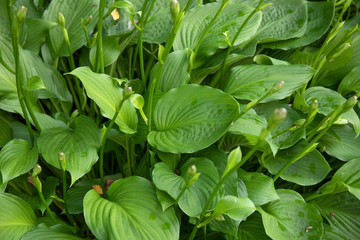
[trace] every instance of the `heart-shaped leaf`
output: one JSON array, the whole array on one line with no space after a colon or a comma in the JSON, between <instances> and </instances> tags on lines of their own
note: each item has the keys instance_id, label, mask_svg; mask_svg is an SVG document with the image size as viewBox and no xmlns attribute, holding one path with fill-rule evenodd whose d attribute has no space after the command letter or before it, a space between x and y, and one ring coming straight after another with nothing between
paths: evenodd
<instances>
[{"instance_id":1,"label":"heart-shaped leaf","mask_svg":"<svg viewBox=\"0 0 360 240\"><path fill-rule=\"evenodd\" d=\"M191 158L181 167L179 176L169 168L169 166L164 163L156 163L153 173L153 181L157 188L168 193L172 197L176 200L186 184L186 179L188 179L188 170L193 164L196 168L196 173L200 173L200 175L194 184L183 193L179 200L179 206L188 216L195 217L200 214L207 201L219 180L219 176L216 168L212 162L205 158ZM215 206L218 196L210 207L211 210Z\"/></svg>"},{"instance_id":2,"label":"heart-shaped leaf","mask_svg":"<svg viewBox=\"0 0 360 240\"><path fill-rule=\"evenodd\" d=\"M316 208L303 200L299 194L291 190L278 190L278 192L280 199L261 207L260 212L262 216L263 222L267 235L274 239L282 240L295 239L320 239L323 233L323 220Z\"/></svg>"},{"instance_id":3,"label":"heart-shaped leaf","mask_svg":"<svg viewBox=\"0 0 360 240\"><path fill-rule=\"evenodd\" d=\"M32 169L35 165L38 159L38 152L36 147L32 148L28 142L24 140L20 139L14 139L9 142L1 149L0 156L0 169L2 177L2 182L4 183L9 181L27 172Z\"/></svg>"},{"instance_id":4,"label":"heart-shaped leaf","mask_svg":"<svg viewBox=\"0 0 360 240\"><path fill-rule=\"evenodd\" d=\"M286 98L298 90L303 88L305 84L309 81L315 72L312 68L306 65L240 65L231 69L229 77L224 86L224 91L239 99L246 100L253 100L258 99L265 95L273 86L277 81L284 81L284 87L279 91L264 99L263 102L267 102Z\"/></svg>"},{"instance_id":5,"label":"heart-shaped leaf","mask_svg":"<svg viewBox=\"0 0 360 240\"><path fill-rule=\"evenodd\" d=\"M153 113L153 118L155 129L148 134L148 140L151 145L164 152L181 153L189 153L198 151L212 144L224 134L230 125L236 118L239 113L239 106L235 99L219 90L205 86L193 85L189 84L169 91L159 99Z\"/></svg>"},{"instance_id":6,"label":"heart-shaped leaf","mask_svg":"<svg viewBox=\"0 0 360 240\"><path fill-rule=\"evenodd\" d=\"M89 97L94 100L101 110L103 116L112 119L121 101L122 97L122 91L124 90L116 86L115 81L108 75L104 74L100 74L92 72L89 67L81 67L72 71L71 74L79 78L82 82L84 86ZM134 108L127 99L122 105L120 112L115 121L115 123L119 126L120 130L126 133L131 134L136 133L138 118L136 112Z\"/></svg>"},{"instance_id":7,"label":"heart-shaped leaf","mask_svg":"<svg viewBox=\"0 0 360 240\"><path fill-rule=\"evenodd\" d=\"M32 209L29 204L25 201L16 196L10 194L4 193L0 193L0 240L17 239L21 239L22 235L30 230L37 225L37 219Z\"/></svg>"},{"instance_id":8,"label":"heart-shaped leaf","mask_svg":"<svg viewBox=\"0 0 360 240\"><path fill-rule=\"evenodd\" d=\"M72 178L71 185L90 170L92 166L98 159L97 151L100 145L100 133L95 123L91 118L84 116L78 116L73 123L73 128L65 127L58 127L44 130L41 133L38 140L38 147L40 152L48 163L60 169L58 158L58 154L61 152L65 153L66 159L66 170L70 172Z\"/></svg>"},{"instance_id":9,"label":"heart-shaped leaf","mask_svg":"<svg viewBox=\"0 0 360 240\"><path fill-rule=\"evenodd\" d=\"M114 239L145 239L164 240L179 239L179 222L172 207L163 211L156 197L155 191L151 183L147 180L143 178L134 176L128 178L115 181L108 190L108 199L102 198L94 190L90 190L86 195L84 199L84 212L85 220L91 231L99 240Z\"/></svg>"}]
</instances>

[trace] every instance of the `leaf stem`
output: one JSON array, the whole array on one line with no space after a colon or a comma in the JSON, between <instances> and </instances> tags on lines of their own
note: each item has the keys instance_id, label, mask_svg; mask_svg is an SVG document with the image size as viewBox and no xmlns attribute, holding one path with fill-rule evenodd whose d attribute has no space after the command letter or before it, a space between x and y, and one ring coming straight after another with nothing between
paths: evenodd
<instances>
[{"instance_id":1,"label":"leaf stem","mask_svg":"<svg viewBox=\"0 0 360 240\"><path fill-rule=\"evenodd\" d=\"M99 15L97 26L98 31L97 42L97 49L96 56L95 60L96 72L104 73L104 61L102 43L103 43L102 39L102 35L103 19L106 2L106 0L100 0L99 12L98 16Z\"/></svg>"}]
</instances>

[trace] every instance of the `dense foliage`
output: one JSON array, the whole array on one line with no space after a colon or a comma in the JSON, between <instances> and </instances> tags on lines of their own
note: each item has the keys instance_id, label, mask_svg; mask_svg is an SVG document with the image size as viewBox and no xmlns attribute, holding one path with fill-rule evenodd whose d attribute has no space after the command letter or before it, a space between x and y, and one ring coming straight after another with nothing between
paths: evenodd
<instances>
[{"instance_id":1,"label":"dense foliage","mask_svg":"<svg viewBox=\"0 0 360 240\"><path fill-rule=\"evenodd\" d=\"M225 0L221 1L169 0L132 0L126 1L104 0L0 0L0 240L24 239L132 239L136 240L205 239L277 240L300 239L360 239L360 126L358 97L360 93L360 0L311 1L301 0Z\"/></svg>"}]
</instances>

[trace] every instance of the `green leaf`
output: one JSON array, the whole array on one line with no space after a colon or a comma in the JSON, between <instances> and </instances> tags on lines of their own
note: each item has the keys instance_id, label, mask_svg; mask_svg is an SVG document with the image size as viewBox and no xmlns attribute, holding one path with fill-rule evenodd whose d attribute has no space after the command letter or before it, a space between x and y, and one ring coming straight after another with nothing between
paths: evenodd
<instances>
[{"instance_id":1,"label":"green leaf","mask_svg":"<svg viewBox=\"0 0 360 240\"><path fill-rule=\"evenodd\" d=\"M185 162L185 163L180 169L180 175L178 175L171 170L165 163L157 163L153 171L153 181L156 187L161 190L166 192L176 200L186 185L186 181L188 177L188 170L192 165L196 165L196 172L201 174L200 175L195 183L183 193L179 200L179 206L188 216L195 217L200 214L207 201L219 180L219 176L216 168L212 162L205 158L191 158ZM211 210L218 200L219 194L210 207Z\"/></svg>"},{"instance_id":2,"label":"green leaf","mask_svg":"<svg viewBox=\"0 0 360 240\"><path fill-rule=\"evenodd\" d=\"M91 118L84 116L79 116L74 121L74 125L72 128L66 127L59 127L43 130L38 139L38 145L39 151L47 162L61 170L58 159L58 154L61 152L65 153L66 159L66 170L70 172L72 180L71 185L90 170L92 166L98 159L97 151L98 151L100 144L100 134L98 128Z\"/></svg>"},{"instance_id":3,"label":"green leaf","mask_svg":"<svg viewBox=\"0 0 360 240\"><path fill-rule=\"evenodd\" d=\"M324 233L322 238L320 239L325 240L342 240L346 239L346 237L338 232L337 230L331 227L327 224L324 224Z\"/></svg>"},{"instance_id":4,"label":"green leaf","mask_svg":"<svg viewBox=\"0 0 360 240\"><path fill-rule=\"evenodd\" d=\"M325 146L326 153L339 159L343 161L348 161L356 158L360 158L359 145L360 147L360 137L356 137L356 133L352 127L348 125L341 126L332 126L329 131L326 132L320 140L320 143Z\"/></svg>"},{"instance_id":5,"label":"green leaf","mask_svg":"<svg viewBox=\"0 0 360 240\"><path fill-rule=\"evenodd\" d=\"M7 182L27 172L33 168L37 162L38 158L38 153L36 147L32 148L28 142L24 140L20 139L13 139L5 145L2 149L0 153L0 167L2 178L3 183Z\"/></svg>"},{"instance_id":6,"label":"green leaf","mask_svg":"<svg viewBox=\"0 0 360 240\"><path fill-rule=\"evenodd\" d=\"M64 0L62 1L52 1L44 12L42 19L49 21L57 23L57 17L60 12L64 15L65 19L65 28L67 29L69 38L71 45L71 51L72 53L81 47L86 43L86 39L81 23L81 19L86 19L90 14L93 18L91 22L87 26L89 36L93 31L97 22L99 9L98 11L99 0L82 1L80 0ZM60 27L54 27L50 29L49 34L48 46L50 47L52 54L52 58L55 58L63 56L69 56L68 48L66 43L64 39L63 33Z\"/></svg>"},{"instance_id":7,"label":"green leaf","mask_svg":"<svg viewBox=\"0 0 360 240\"><path fill-rule=\"evenodd\" d=\"M261 215L257 213L254 213L248 217L246 221L241 222L240 226L239 227L237 237L238 235L238 239L243 240L270 240L269 236L266 235L262 220Z\"/></svg>"},{"instance_id":8,"label":"green leaf","mask_svg":"<svg viewBox=\"0 0 360 240\"><path fill-rule=\"evenodd\" d=\"M249 199L257 206L263 205L272 201L279 199L279 197L277 193L276 192L272 178L268 177L261 173L251 172L247 172L241 169L239 169L239 178L243 181L246 186L247 191Z\"/></svg>"},{"instance_id":9,"label":"green leaf","mask_svg":"<svg viewBox=\"0 0 360 240\"><path fill-rule=\"evenodd\" d=\"M304 65L240 65L231 69L229 77L226 82L224 87L224 91L239 99L252 101L253 100L258 99L265 95L273 86L277 81L285 81L284 87L279 91L264 99L263 102L267 102L286 98L298 90L302 89L304 85L309 81L315 72L311 67Z\"/></svg>"},{"instance_id":10,"label":"green leaf","mask_svg":"<svg viewBox=\"0 0 360 240\"><path fill-rule=\"evenodd\" d=\"M0 240L13 240L20 239L22 235L32 229L37 224L37 220L35 215L32 209L28 203L20 198L10 194L4 193L0 193L0 233L1 231Z\"/></svg>"},{"instance_id":11,"label":"green leaf","mask_svg":"<svg viewBox=\"0 0 360 240\"><path fill-rule=\"evenodd\" d=\"M255 211L255 207L253 203L249 198L230 196L226 196L220 200L215 207L213 214L215 217L221 214L225 214L232 218L233 219L238 221L242 221L246 219L249 215Z\"/></svg>"},{"instance_id":12,"label":"green leaf","mask_svg":"<svg viewBox=\"0 0 360 240\"><path fill-rule=\"evenodd\" d=\"M270 57L266 55L260 54L259 54L254 57L254 62L255 62L260 65L290 65L290 63L285 61Z\"/></svg>"},{"instance_id":13,"label":"green leaf","mask_svg":"<svg viewBox=\"0 0 360 240\"><path fill-rule=\"evenodd\" d=\"M303 186L308 186L317 184L324 180L327 175L331 169L325 158L316 150L314 150L301 158L294 163L289 166L280 176L284 180L296 183ZM278 152L275 157L271 156L271 158L267 159L265 163L265 167L274 175L278 173L282 167L286 165L291 159L305 148L309 144L305 140L301 140L295 145L288 149L283 150Z\"/></svg>"},{"instance_id":14,"label":"green leaf","mask_svg":"<svg viewBox=\"0 0 360 240\"><path fill-rule=\"evenodd\" d=\"M352 69L344 78L341 82L338 88L338 92L342 94L343 95L347 94L353 91L355 92L359 92L360 90L360 69L359 67L355 67L357 68Z\"/></svg>"},{"instance_id":15,"label":"green leaf","mask_svg":"<svg viewBox=\"0 0 360 240\"><path fill-rule=\"evenodd\" d=\"M360 233L359 231L360 227L360 201L355 197L349 193L343 192L344 193L333 194L318 198L310 202L320 211L321 214L329 223L331 227L336 233L346 237L346 239L360 239Z\"/></svg>"},{"instance_id":16,"label":"green leaf","mask_svg":"<svg viewBox=\"0 0 360 240\"><path fill-rule=\"evenodd\" d=\"M331 24L335 13L334 2L307 2L307 10L308 14L306 31L302 37L298 38L294 38L289 40L281 41L265 44L265 47L287 50L293 48L295 48L307 45L319 39L322 35L326 33L328 29Z\"/></svg>"},{"instance_id":17,"label":"green leaf","mask_svg":"<svg viewBox=\"0 0 360 240\"><path fill-rule=\"evenodd\" d=\"M224 32L229 31L229 39L233 39L237 31L248 16L254 9L246 5L234 3L229 3L215 21L206 35L197 54L203 57L202 62L208 61L206 57L214 54L218 48L228 48L228 44L225 40ZM186 14L175 39L173 46L175 51L188 48L194 51L204 31L220 7L221 3L208 3L210 4L201 5L192 9ZM261 12L256 12L242 30L241 34L237 38L234 45L237 45L244 42L256 33L261 21Z\"/></svg>"},{"instance_id":18,"label":"green leaf","mask_svg":"<svg viewBox=\"0 0 360 240\"><path fill-rule=\"evenodd\" d=\"M118 57L121 52L121 46L119 42L121 37L117 36L103 36L103 42L102 46L103 46L104 66L108 66L117 60ZM95 66L96 55L97 49L97 44L96 44L91 48L89 56L92 66Z\"/></svg>"},{"instance_id":19,"label":"green leaf","mask_svg":"<svg viewBox=\"0 0 360 240\"><path fill-rule=\"evenodd\" d=\"M30 18L26 18L25 22L27 30L27 36L26 41L23 47L25 49L30 50L36 53L39 53L41 45L45 42L46 37L49 31L52 27L58 25L54 22L50 22L42 19Z\"/></svg>"},{"instance_id":20,"label":"green leaf","mask_svg":"<svg viewBox=\"0 0 360 240\"><path fill-rule=\"evenodd\" d=\"M156 148L164 152L181 153L189 153L198 151L212 144L224 134L230 125L236 118L239 113L239 105L232 97L218 90L206 86L192 85L186 85L169 91L159 99L153 113L154 126L156 130L149 133L147 138L150 144Z\"/></svg>"},{"instance_id":21,"label":"green leaf","mask_svg":"<svg viewBox=\"0 0 360 240\"><path fill-rule=\"evenodd\" d=\"M250 52L255 52L256 46L259 42L264 43L268 42L272 42L280 40L284 40L301 37L305 34L307 26L307 2L303 0L268 0L263 3L265 4L272 3L268 6L262 10L263 15L261 24L258 30L254 36L241 47L248 48ZM257 4L257 1L250 0L246 0L241 2L254 6Z\"/></svg>"},{"instance_id":22,"label":"green leaf","mask_svg":"<svg viewBox=\"0 0 360 240\"><path fill-rule=\"evenodd\" d=\"M267 235L274 239L282 240L295 239L320 239L323 233L323 220L319 213L315 207L307 203L295 192L291 190L278 190L280 200L275 201L261 207L260 212L262 216L263 222Z\"/></svg>"},{"instance_id":23,"label":"green leaf","mask_svg":"<svg viewBox=\"0 0 360 240\"><path fill-rule=\"evenodd\" d=\"M173 88L181 86L189 82L190 78L188 71L189 59L191 52L188 48L183 50L175 51L170 53L166 59L164 63L159 88L164 93Z\"/></svg>"},{"instance_id":24,"label":"green leaf","mask_svg":"<svg viewBox=\"0 0 360 240\"><path fill-rule=\"evenodd\" d=\"M128 178L115 181L108 190L108 199L101 198L94 190L90 190L86 195L84 199L84 212L85 220L91 231L99 240L112 239L147 239L162 240L179 239L179 222L172 207L163 211L156 197L156 193L150 181L140 177L133 176Z\"/></svg>"},{"instance_id":25,"label":"green leaf","mask_svg":"<svg viewBox=\"0 0 360 240\"><path fill-rule=\"evenodd\" d=\"M319 108L318 112L322 114L327 115L337 108L347 100L335 91L328 88L320 87L311 87L305 91L304 95L305 101L310 105L314 100L318 100ZM355 111L352 109L340 115L352 124L358 136L360 132L360 120Z\"/></svg>"},{"instance_id":26,"label":"green leaf","mask_svg":"<svg viewBox=\"0 0 360 240\"><path fill-rule=\"evenodd\" d=\"M320 193L333 193L342 192L347 190L359 199L360 199L360 158L359 159L355 159L348 162L344 164L341 168L337 170L330 182L329 182L322 186L319 190Z\"/></svg>"},{"instance_id":27,"label":"green leaf","mask_svg":"<svg viewBox=\"0 0 360 240\"><path fill-rule=\"evenodd\" d=\"M11 128L8 123L0 119L0 130L1 128L0 135L0 148L2 147L11 140L13 136Z\"/></svg>"},{"instance_id":28,"label":"green leaf","mask_svg":"<svg viewBox=\"0 0 360 240\"><path fill-rule=\"evenodd\" d=\"M84 179L71 188L67 191L67 200L66 204L68 205L68 209L70 214L79 214L83 212L83 200L86 194L89 190L91 190L93 185L100 185L100 180L98 179Z\"/></svg>"},{"instance_id":29,"label":"green leaf","mask_svg":"<svg viewBox=\"0 0 360 240\"><path fill-rule=\"evenodd\" d=\"M34 240L32 239L41 240L46 240L50 239L55 240L79 240L83 239L71 234L60 232L62 231L57 231L51 228L37 228L27 233L20 239L23 240Z\"/></svg>"},{"instance_id":30,"label":"green leaf","mask_svg":"<svg viewBox=\"0 0 360 240\"><path fill-rule=\"evenodd\" d=\"M74 75L79 78L82 82L86 90L88 96L95 101L100 108L103 116L112 119L122 99L122 93L123 89L117 87L115 81L108 75L104 74L100 74L92 72L89 67L81 67L72 71L70 74ZM137 124L138 120L136 112L134 108L127 99L122 105L120 112L115 121L115 123L119 126L120 130L126 133L131 134L135 133L137 128Z\"/></svg>"}]
</instances>

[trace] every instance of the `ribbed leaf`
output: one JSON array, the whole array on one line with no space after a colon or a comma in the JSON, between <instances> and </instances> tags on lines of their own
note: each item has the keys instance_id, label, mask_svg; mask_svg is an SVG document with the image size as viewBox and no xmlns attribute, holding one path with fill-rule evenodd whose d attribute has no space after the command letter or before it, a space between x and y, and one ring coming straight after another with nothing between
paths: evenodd
<instances>
[{"instance_id":1,"label":"ribbed leaf","mask_svg":"<svg viewBox=\"0 0 360 240\"><path fill-rule=\"evenodd\" d=\"M353 91L356 92L360 91L360 68L358 67L356 67L347 74L341 82L338 88L338 92L344 95L345 94L347 94Z\"/></svg>"},{"instance_id":2,"label":"ribbed leaf","mask_svg":"<svg viewBox=\"0 0 360 240\"><path fill-rule=\"evenodd\" d=\"M356 133L352 127L348 125L344 125L342 126L332 126L329 131L326 132L320 140L320 143L324 145L326 153L343 161L348 161L356 158L360 158L359 145L360 147L360 137L356 137Z\"/></svg>"},{"instance_id":3,"label":"ribbed leaf","mask_svg":"<svg viewBox=\"0 0 360 240\"><path fill-rule=\"evenodd\" d=\"M97 22L99 9L98 11L99 0L81 1L83 0L65 0L61 1L52 1L49 5L45 11L43 15L43 19L49 21L57 23L57 17L60 12L64 15L65 19L65 26L68 32L69 37L71 45L71 49L72 53L78 49L86 43L86 39L81 23L81 19L86 19L90 14L93 18L90 24L87 25L88 32L91 34ZM49 36L49 46L52 51L53 58L64 56L69 56L68 48L64 39L62 31L59 26L54 28L50 29Z\"/></svg>"},{"instance_id":4,"label":"ribbed leaf","mask_svg":"<svg viewBox=\"0 0 360 240\"><path fill-rule=\"evenodd\" d=\"M239 227L238 232L238 239L241 240L270 240L269 236L266 235L261 216L259 213L255 213L253 214L247 218L247 220L242 222Z\"/></svg>"},{"instance_id":5,"label":"ribbed leaf","mask_svg":"<svg viewBox=\"0 0 360 240\"><path fill-rule=\"evenodd\" d=\"M28 142L24 140L20 139L14 139L9 142L1 149L0 156L0 169L3 183L7 182L27 172L32 169L35 165L38 159L38 152L36 147L32 148Z\"/></svg>"},{"instance_id":6,"label":"ribbed leaf","mask_svg":"<svg viewBox=\"0 0 360 240\"><path fill-rule=\"evenodd\" d=\"M279 197L275 189L273 180L269 177L263 174L254 172L247 172L243 170L240 169L239 176L240 178L244 183L246 187L249 199L257 206L263 205L272 201L279 199Z\"/></svg>"},{"instance_id":7,"label":"ribbed leaf","mask_svg":"<svg viewBox=\"0 0 360 240\"><path fill-rule=\"evenodd\" d=\"M149 132L148 137L149 143L156 148L164 152L183 153L189 153L198 151L210 145L222 136L230 125L236 118L239 113L239 105L232 97L224 93L219 90L204 86L194 85L187 85L168 91L165 95L160 98L154 110L153 118L156 131Z\"/></svg>"},{"instance_id":8,"label":"ribbed leaf","mask_svg":"<svg viewBox=\"0 0 360 240\"><path fill-rule=\"evenodd\" d=\"M301 196L291 190L277 190L281 200L275 201L261 207L260 212L262 216L263 222L267 235L274 239L280 240L297 239L320 239L323 233L323 220L316 208L302 200Z\"/></svg>"},{"instance_id":9,"label":"ribbed leaf","mask_svg":"<svg viewBox=\"0 0 360 240\"><path fill-rule=\"evenodd\" d=\"M186 50L175 51L169 54L164 63L164 66L162 72L160 84L159 88L162 92L166 92L171 89L181 86L188 82L190 80L190 76L188 72L188 68L190 53L189 49L184 49Z\"/></svg>"},{"instance_id":10,"label":"ribbed leaf","mask_svg":"<svg viewBox=\"0 0 360 240\"><path fill-rule=\"evenodd\" d=\"M215 21L201 44L198 54L204 57L214 54L218 48L226 48L228 45L225 40L224 32L228 31L229 39L232 40L238 29L253 10L251 7L241 4L229 3ZM220 3L212 3L198 6L190 10L185 16L182 24L177 34L173 45L175 50L179 50L188 48L194 51L203 32L210 22L211 18L213 18L221 5ZM237 45L247 40L256 33L261 21L261 12L257 12L244 27L241 33L236 40L234 45ZM206 57L202 60L206 61Z\"/></svg>"},{"instance_id":11,"label":"ribbed leaf","mask_svg":"<svg viewBox=\"0 0 360 240\"><path fill-rule=\"evenodd\" d=\"M105 67L111 64L115 61L116 61L118 57L121 52L121 46L119 43L120 37L116 36L104 36L103 39L103 47L104 65ZM95 66L96 55L97 49L97 44L96 44L91 48L89 57L91 62L92 66Z\"/></svg>"},{"instance_id":12,"label":"ribbed leaf","mask_svg":"<svg viewBox=\"0 0 360 240\"><path fill-rule=\"evenodd\" d=\"M73 235L69 234L58 231L53 230L55 229L47 228L38 228L26 233L21 239L22 240L35 240L33 239L40 240L46 240L50 239L55 240L79 240L84 239Z\"/></svg>"},{"instance_id":13,"label":"ribbed leaf","mask_svg":"<svg viewBox=\"0 0 360 240\"><path fill-rule=\"evenodd\" d=\"M336 233L346 237L346 239L360 239L360 201L355 197L349 193L343 192L344 193L333 194L318 198L310 202L320 211L320 212L323 217L328 221Z\"/></svg>"},{"instance_id":14,"label":"ribbed leaf","mask_svg":"<svg viewBox=\"0 0 360 240\"><path fill-rule=\"evenodd\" d=\"M27 18L25 22L27 31L27 36L26 41L23 47L25 49L33 51L37 53L39 53L41 45L44 43L48 32L49 32L50 28L57 25L55 22L50 22L45 20L32 18Z\"/></svg>"},{"instance_id":15,"label":"ribbed leaf","mask_svg":"<svg viewBox=\"0 0 360 240\"><path fill-rule=\"evenodd\" d=\"M100 108L103 116L112 119L115 113L116 113L116 109L119 105L122 98L122 89L116 86L115 80L114 80L108 75L104 74L100 74L92 72L89 67L81 67L72 71L71 74L76 76L81 80L86 90L88 96L95 101ZM119 126L120 130L126 133L131 134L135 133L137 128L137 124L138 120L136 112L134 108L127 99L123 104L121 108L120 112L115 121L115 123Z\"/></svg>"},{"instance_id":16,"label":"ribbed leaf","mask_svg":"<svg viewBox=\"0 0 360 240\"><path fill-rule=\"evenodd\" d=\"M0 119L0 127L1 131L0 132L0 147L2 147L12 139L12 132L11 128L8 123Z\"/></svg>"},{"instance_id":17,"label":"ribbed leaf","mask_svg":"<svg viewBox=\"0 0 360 240\"><path fill-rule=\"evenodd\" d=\"M283 179L304 186L314 185L324 180L327 175L331 169L329 165L323 156L317 150L313 150L313 151L307 154L288 167L280 176ZM280 151L279 151L275 157L272 157L266 161L265 166L272 174L277 174L283 166L285 166L293 157L304 149L308 144L305 140L301 140L295 145L290 148Z\"/></svg>"},{"instance_id":18,"label":"ribbed leaf","mask_svg":"<svg viewBox=\"0 0 360 240\"><path fill-rule=\"evenodd\" d=\"M108 190L108 199L102 198L93 190L88 191L84 199L84 212L85 220L91 231L99 240L118 239L127 239L132 240L145 239L164 240L179 239L179 223L173 209L169 208L163 212L159 203L156 197L155 191L151 183L147 180L143 178L134 176L128 178L115 181Z\"/></svg>"},{"instance_id":19,"label":"ribbed leaf","mask_svg":"<svg viewBox=\"0 0 360 240\"><path fill-rule=\"evenodd\" d=\"M179 206L188 216L195 217L200 214L207 201L219 180L219 176L216 168L212 162L205 158L191 158L181 167L179 176L171 170L165 163L156 163L153 173L153 181L157 188L166 192L175 199L177 199L180 193L186 184L186 180L188 177L188 170L190 166L195 165L196 167L196 172L200 174L196 182L188 189L184 193L179 200ZM210 209L214 207L218 199L216 197Z\"/></svg>"},{"instance_id":20,"label":"ribbed leaf","mask_svg":"<svg viewBox=\"0 0 360 240\"><path fill-rule=\"evenodd\" d=\"M18 197L10 194L4 193L0 193L0 240L16 240L20 239L22 235L30 230L36 226L37 222L36 217L32 209L28 203Z\"/></svg>"},{"instance_id":21,"label":"ribbed leaf","mask_svg":"<svg viewBox=\"0 0 360 240\"><path fill-rule=\"evenodd\" d=\"M277 81L284 81L285 83L284 87L279 91L263 100L263 102L267 102L275 100L284 99L303 87L311 78L315 72L311 67L304 65L241 65L231 69L229 77L224 87L224 91L239 99L246 100L253 100L258 99L265 95Z\"/></svg>"},{"instance_id":22,"label":"ribbed leaf","mask_svg":"<svg viewBox=\"0 0 360 240\"><path fill-rule=\"evenodd\" d=\"M354 195L359 199L360 199L360 157L359 159L355 159L350 161L346 163L339 169L337 171L334 175L330 182L329 182L319 189L320 192L326 192L324 193L334 192L332 193L342 192L347 190Z\"/></svg>"},{"instance_id":23,"label":"ribbed leaf","mask_svg":"<svg viewBox=\"0 0 360 240\"><path fill-rule=\"evenodd\" d=\"M327 115L347 100L335 91L328 88L320 87L313 87L306 90L304 94L304 97L307 103L310 104L315 100L317 100L319 104L319 110L318 112L322 114ZM340 115L352 124L358 136L360 133L360 120L355 111L352 109Z\"/></svg>"},{"instance_id":24,"label":"ribbed leaf","mask_svg":"<svg viewBox=\"0 0 360 240\"><path fill-rule=\"evenodd\" d=\"M97 151L100 144L100 133L95 123L88 117L84 116L80 116L75 119L73 128L63 127L58 127L44 130L41 133L38 140L38 147L40 152L48 163L60 169L58 158L58 154L61 152L65 153L66 159L66 170L70 172L72 179L71 185L72 184L86 173L89 172L92 166L98 159Z\"/></svg>"},{"instance_id":25,"label":"ribbed leaf","mask_svg":"<svg viewBox=\"0 0 360 240\"><path fill-rule=\"evenodd\" d=\"M325 34L329 27L332 22L334 16L335 10L333 2L307 2L308 17L307 22L307 26L306 31L302 37L288 40L270 43L264 46L277 49L289 50L287 49L295 48L307 45L315 41L320 38L324 34Z\"/></svg>"},{"instance_id":26,"label":"ribbed leaf","mask_svg":"<svg viewBox=\"0 0 360 240\"><path fill-rule=\"evenodd\" d=\"M226 214L227 215L233 219L238 221L242 221L246 219L249 215L255 211L255 207L252 201L248 198L232 196L226 196L220 200L215 207L213 214L215 216L222 214Z\"/></svg>"}]
</instances>

